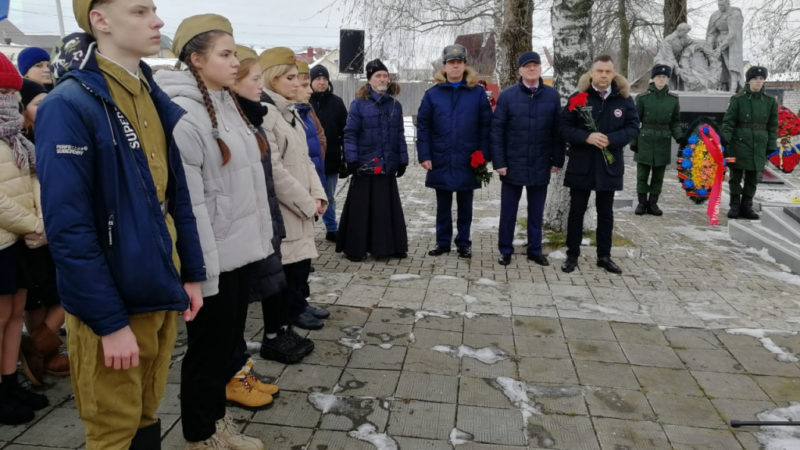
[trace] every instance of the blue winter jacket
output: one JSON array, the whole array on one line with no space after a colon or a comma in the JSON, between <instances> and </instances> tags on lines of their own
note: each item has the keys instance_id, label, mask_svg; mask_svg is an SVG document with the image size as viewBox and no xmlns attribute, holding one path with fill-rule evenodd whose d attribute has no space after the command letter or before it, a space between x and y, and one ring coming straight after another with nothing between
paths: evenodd
<instances>
[{"instance_id":1,"label":"blue winter jacket","mask_svg":"<svg viewBox=\"0 0 800 450\"><path fill-rule=\"evenodd\" d=\"M562 137L570 144L569 157L565 174L564 185L571 188L604 191L622 190L624 169L623 150L630 141L638 136L640 123L634 101L629 95L629 87L627 79L617 74L611 85L611 94L604 100L595 89L591 87L591 80L588 73L582 76L578 85L578 92L588 92L587 104L592 107L591 113L601 133L605 134L610 142L609 149L615 160L612 164L606 165L601 150L594 146L587 144L586 140L591 133L577 108L570 112L567 105L562 111L561 128ZM577 93L570 96L571 100Z\"/></svg>"},{"instance_id":2,"label":"blue winter jacket","mask_svg":"<svg viewBox=\"0 0 800 450\"><path fill-rule=\"evenodd\" d=\"M322 145L320 141L316 124L312 116L312 108L310 104L296 104L295 109L299 114L302 120L306 135L309 152L309 156L315 167L317 173L323 186L325 186L325 162L322 153Z\"/></svg>"},{"instance_id":3,"label":"blue winter jacket","mask_svg":"<svg viewBox=\"0 0 800 450\"><path fill-rule=\"evenodd\" d=\"M502 91L498 98L492 121L491 134L491 147L492 163L494 168L507 168L507 175L500 178L504 182L521 186L538 186L547 185L550 179L551 167L562 167L564 162L565 146L559 131L561 108L560 97L556 89L541 83L534 93L520 81L517 85L511 86Z\"/></svg>"},{"instance_id":4,"label":"blue winter jacket","mask_svg":"<svg viewBox=\"0 0 800 450\"><path fill-rule=\"evenodd\" d=\"M405 138L402 106L394 97L400 89L395 83L390 83L386 94L377 94L369 85L361 86L350 106L344 133L344 143L345 159L348 165L357 164L359 175L375 174L375 168L380 166L380 174L395 175L400 165L408 165L408 153Z\"/></svg>"},{"instance_id":5,"label":"blue winter jacket","mask_svg":"<svg viewBox=\"0 0 800 450\"><path fill-rule=\"evenodd\" d=\"M141 144L133 128L111 99L106 82L97 64L93 43L87 48L80 48L81 42L93 42L84 34L79 33L66 47L75 51L70 54L61 54L61 65L69 70L39 106L35 130L36 135L37 171L42 187L42 201L46 231L57 270L58 289L64 309L84 322L98 335L103 336L127 326L131 314L162 310L186 311L189 300L182 283L203 281L206 275L201 248L179 152L171 136L173 128L184 112L168 98L154 82L150 68L142 62L140 68L151 88L150 94L161 118L169 147L168 160L170 169L165 208L174 220L178 238L176 244L181 262L181 275L172 262L172 243Z\"/></svg>"},{"instance_id":6,"label":"blue winter jacket","mask_svg":"<svg viewBox=\"0 0 800 450\"><path fill-rule=\"evenodd\" d=\"M417 149L419 162L432 161L432 169L426 174L426 187L448 191L463 191L476 189L481 187L470 164L471 154L477 150L481 150L486 161L491 160L490 147L490 132L492 113L484 88L477 84L477 77L473 69L468 68L463 81L458 87L454 87L446 82L442 72L438 73L436 79L440 82L426 91L418 111L417 126Z\"/></svg>"}]
</instances>

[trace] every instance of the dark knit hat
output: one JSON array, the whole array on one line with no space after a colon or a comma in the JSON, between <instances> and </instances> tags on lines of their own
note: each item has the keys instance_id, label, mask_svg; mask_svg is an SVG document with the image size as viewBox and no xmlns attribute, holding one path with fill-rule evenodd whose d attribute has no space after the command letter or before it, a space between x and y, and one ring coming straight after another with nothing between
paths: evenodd
<instances>
[{"instance_id":1,"label":"dark knit hat","mask_svg":"<svg viewBox=\"0 0 800 450\"><path fill-rule=\"evenodd\" d=\"M768 69L762 66L752 66L747 70L746 75L746 82L749 82L752 78L759 77L766 79L768 75Z\"/></svg>"},{"instance_id":2,"label":"dark knit hat","mask_svg":"<svg viewBox=\"0 0 800 450\"><path fill-rule=\"evenodd\" d=\"M317 66L312 67L310 71L310 79L313 80L321 76L330 81L330 77L329 72L324 66L320 65L315 65Z\"/></svg>"},{"instance_id":3,"label":"dark knit hat","mask_svg":"<svg viewBox=\"0 0 800 450\"><path fill-rule=\"evenodd\" d=\"M373 74L379 71L384 71L388 72L388 68L379 59L375 59L370 61L366 64L366 72L367 80L371 79Z\"/></svg>"},{"instance_id":4,"label":"dark knit hat","mask_svg":"<svg viewBox=\"0 0 800 450\"><path fill-rule=\"evenodd\" d=\"M524 66L528 63L533 62L541 64L541 60L540 55L536 52L532 51L528 51L521 54L518 59L518 69Z\"/></svg>"},{"instance_id":5,"label":"dark knit hat","mask_svg":"<svg viewBox=\"0 0 800 450\"><path fill-rule=\"evenodd\" d=\"M660 64L653 66L651 70L651 79L659 75L664 75L668 77L672 76L671 75L671 67L666 65Z\"/></svg>"},{"instance_id":6,"label":"dark knit hat","mask_svg":"<svg viewBox=\"0 0 800 450\"><path fill-rule=\"evenodd\" d=\"M458 44L453 44L445 47L443 51L443 64L445 64L451 60L462 60L465 64L467 61L467 52L466 48L462 45Z\"/></svg>"},{"instance_id":7,"label":"dark knit hat","mask_svg":"<svg viewBox=\"0 0 800 450\"><path fill-rule=\"evenodd\" d=\"M46 88L42 85L36 82L27 79L23 79L22 89L21 87L20 92L23 107L27 107L30 102L40 94L46 94L47 92Z\"/></svg>"},{"instance_id":8,"label":"dark knit hat","mask_svg":"<svg viewBox=\"0 0 800 450\"><path fill-rule=\"evenodd\" d=\"M50 56L46 50L38 47L29 47L22 50L17 56L17 66L21 75L24 77L31 67L43 61L49 62Z\"/></svg>"},{"instance_id":9,"label":"dark knit hat","mask_svg":"<svg viewBox=\"0 0 800 450\"><path fill-rule=\"evenodd\" d=\"M20 90L22 86L22 77L15 66L10 61L4 54L0 53L0 89L5 89Z\"/></svg>"}]
</instances>

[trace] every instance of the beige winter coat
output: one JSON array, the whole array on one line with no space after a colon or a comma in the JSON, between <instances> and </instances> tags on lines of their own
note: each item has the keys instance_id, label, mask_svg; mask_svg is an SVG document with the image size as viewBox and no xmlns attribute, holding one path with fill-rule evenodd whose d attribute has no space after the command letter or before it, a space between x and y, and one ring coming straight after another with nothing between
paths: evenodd
<instances>
[{"instance_id":1,"label":"beige winter coat","mask_svg":"<svg viewBox=\"0 0 800 450\"><path fill-rule=\"evenodd\" d=\"M39 218L35 204L34 184L35 179L30 173L20 170L16 165L12 148L4 141L0 139L0 250L8 248L24 235L34 232Z\"/></svg>"},{"instance_id":2,"label":"beige winter coat","mask_svg":"<svg viewBox=\"0 0 800 450\"><path fill-rule=\"evenodd\" d=\"M327 197L312 162L309 157L306 136L302 121L294 111L293 103L273 91L264 89L275 104L264 103L268 108L268 112L264 119L263 127L267 134L270 149L276 195L279 201L287 235L283 240L281 246L281 258L284 265L318 257L314 236L314 216L316 212L316 199L327 202Z\"/></svg>"}]
</instances>

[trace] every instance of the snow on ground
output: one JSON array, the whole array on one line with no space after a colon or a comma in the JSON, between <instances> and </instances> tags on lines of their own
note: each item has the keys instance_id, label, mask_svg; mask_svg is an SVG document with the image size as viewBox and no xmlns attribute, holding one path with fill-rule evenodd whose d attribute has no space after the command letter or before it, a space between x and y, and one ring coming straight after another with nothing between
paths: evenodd
<instances>
[{"instance_id":1,"label":"snow on ground","mask_svg":"<svg viewBox=\"0 0 800 450\"><path fill-rule=\"evenodd\" d=\"M496 286L500 285L496 281L484 278L479 278L475 283L475 284L489 286Z\"/></svg>"},{"instance_id":2,"label":"snow on ground","mask_svg":"<svg viewBox=\"0 0 800 450\"><path fill-rule=\"evenodd\" d=\"M800 446L800 427L796 426L766 426L760 428L759 432L754 434L765 450L797 450ZM757 414L757 418L762 421L800 421L800 402L791 402L790 406L767 411Z\"/></svg>"},{"instance_id":3,"label":"snow on ground","mask_svg":"<svg viewBox=\"0 0 800 450\"><path fill-rule=\"evenodd\" d=\"M499 216L493 216L489 217L483 217L476 219L478 220L473 219L472 230L477 231L487 231L496 232L498 228L499 220Z\"/></svg>"},{"instance_id":4,"label":"snow on ground","mask_svg":"<svg viewBox=\"0 0 800 450\"><path fill-rule=\"evenodd\" d=\"M476 317L478 317L478 314L473 312L460 312L459 314L464 317L468 319L473 319Z\"/></svg>"},{"instance_id":5,"label":"snow on ground","mask_svg":"<svg viewBox=\"0 0 800 450\"><path fill-rule=\"evenodd\" d=\"M446 319L451 319L452 317L442 312L434 311L417 311L415 314L415 323L420 320L427 317L434 317Z\"/></svg>"},{"instance_id":6,"label":"snow on ground","mask_svg":"<svg viewBox=\"0 0 800 450\"><path fill-rule=\"evenodd\" d=\"M324 414L341 409L343 404L340 397L330 394L326 394L319 392L313 392L309 394L308 399L312 406Z\"/></svg>"},{"instance_id":7,"label":"snow on ground","mask_svg":"<svg viewBox=\"0 0 800 450\"><path fill-rule=\"evenodd\" d=\"M623 311L614 308L606 307L597 304L589 303L584 302L579 305L580 308L599 312L607 314L618 315L624 315L628 314Z\"/></svg>"},{"instance_id":8,"label":"snow on ground","mask_svg":"<svg viewBox=\"0 0 800 450\"><path fill-rule=\"evenodd\" d=\"M777 360L784 362L796 362L800 361L796 355L785 349L777 345L768 335L787 336L792 336L797 334L796 332L762 329L752 329L740 328L738 329L727 329L726 332L735 335L744 335L753 337L759 340L765 348L772 353L777 355Z\"/></svg>"},{"instance_id":9,"label":"snow on ground","mask_svg":"<svg viewBox=\"0 0 800 450\"><path fill-rule=\"evenodd\" d=\"M338 343L343 346L348 347L354 350L362 349L365 345L365 342L359 338L351 338L343 337L338 340Z\"/></svg>"},{"instance_id":10,"label":"snow on ground","mask_svg":"<svg viewBox=\"0 0 800 450\"><path fill-rule=\"evenodd\" d=\"M477 301L476 297L465 294L457 293L453 293L450 295L457 297L459 297L463 299L465 303L470 304L471 304Z\"/></svg>"},{"instance_id":11,"label":"snow on ground","mask_svg":"<svg viewBox=\"0 0 800 450\"><path fill-rule=\"evenodd\" d=\"M558 260L565 260L567 256L566 255L566 254L559 250L555 250L557 251L549 252L548 257Z\"/></svg>"},{"instance_id":12,"label":"snow on ground","mask_svg":"<svg viewBox=\"0 0 800 450\"><path fill-rule=\"evenodd\" d=\"M510 359L507 353L501 349L493 346L476 349L465 345L460 345L459 347L455 348L445 345L438 345L431 348L432 350L447 354L453 357L460 358L467 357L475 359L485 364L494 364L500 361Z\"/></svg>"},{"instance_id":13,"label":"snow on ground","mask_svg":"<svg viewBox=\"0 0 800 450\"><path fill-rule=\"evenodd\" d=\"M469 433L463 431L456 428L453 428L450 433L450 443L454 446L466 444L470 442L474 439L474 436Z\"/></svg>"},{"instance_id":14,"label":"snow on ground","mask_svg":"<svg viewBox=\"0 0 800 450\"><path fill-rule=\"evenodd\" d=\"M361 425L355 430L348 432L348 436L364 441L368 442L375 446L377 450L398 450L398 445L396 441L385 433L377 433L376 427L370 423L366 423Z\"/></svg>"},{"instance_id":15,"label":"snow on ground","mask_svg":"<svg viewBox=\"0 0 800 450\"><path fill-rule=\"evenodd\" d=\"M247 349L248 353L256 353L260 352L260 351L262 344L261 342L253 341L247 341L246 344Z\"/></svg>"},{"instance_id":16,"label":"snow on ground","mask_svg":"<svg viewBox=\"0 0 800 450\"><path fill-rule=\"evenodd\" d=\"M797 286L800 286L800 276L791 273L787 271L770 270L754 265L741 272L749 274L756 273L762 275Z\"/></svg>"},{"instance_id":17,"label":"snow on ground","mask_svg":"<svg viewBox=\"0 0 800 450\"><path fill-rule=\"evenodd\" d=\"M434 276L434 279L443 280L455 280L459 279L458 277L447 275L438 275Z\"/></svg>"},{"instance_id":18,"label":"snow on ground","mask_svg":"<svg viewBox=\"0 0 800 450\"><path fill-rule=\"evenodd\" d=\"M536 407L535 402L531 401L527 394L529 387L527 383L506 377L498 377L495 380L502 390L504 394L514 406L520 409L522 413L525 425L528 423L528 419L534 415L540 415L541 411Z\"/></svg>"},{"instance_id":19,"label":"snow on ground","mask_svg":"<svg viewBox=\"0 0 800 450\"><path fill-rule=\"evenodd\" d=\"M393 281L399 281L417 279L421 278L421 276L416 274L395 274L390 276L390 280Z\"/></svg>"}]
</instances>

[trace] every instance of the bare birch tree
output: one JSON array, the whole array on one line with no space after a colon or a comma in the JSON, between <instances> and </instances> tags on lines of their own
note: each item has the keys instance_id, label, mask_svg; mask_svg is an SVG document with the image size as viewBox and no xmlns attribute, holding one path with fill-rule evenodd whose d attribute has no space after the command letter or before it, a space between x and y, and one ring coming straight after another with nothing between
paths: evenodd
<instances>
[{"instance_id":1,"label":"bare birch tree","mask_svg":"<svg viewBox=\"0 0 800 450\"><path fill-rule=\"evenodd\" d=\"M747 13L752 14L747 26L751 41L759 42L758 49L752 57L751 64L767 65L775 73L800 70L800 29L797 25L800 20L800 0L775 0L770 2L764 2L761 6L748 8Z\"/></svg>"}]
</instances>

